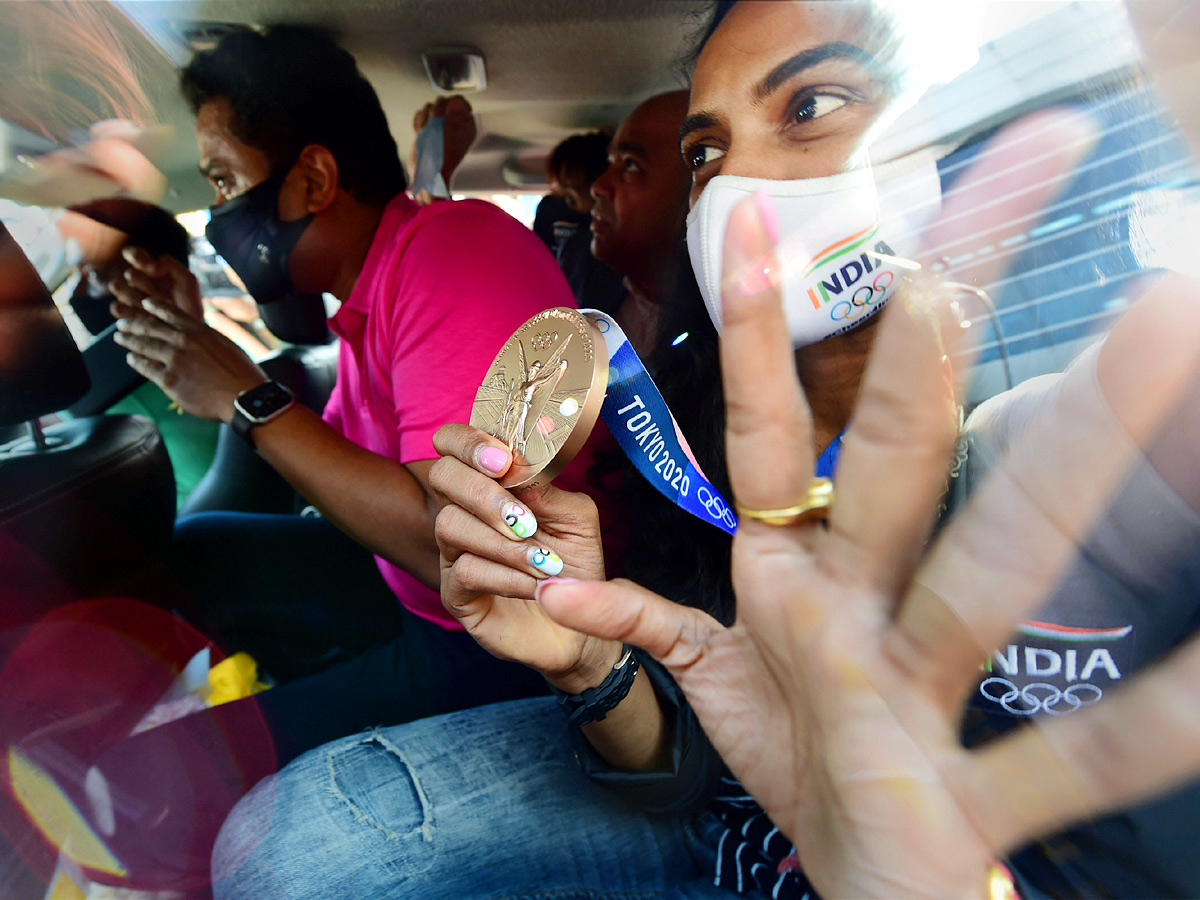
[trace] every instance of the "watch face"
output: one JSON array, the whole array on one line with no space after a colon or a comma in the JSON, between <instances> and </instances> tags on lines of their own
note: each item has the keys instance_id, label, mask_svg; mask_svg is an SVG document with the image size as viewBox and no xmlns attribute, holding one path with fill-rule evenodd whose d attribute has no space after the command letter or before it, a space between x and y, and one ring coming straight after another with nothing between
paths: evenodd
<instances>
[{"instance_id":1,"label":"watch face","mask_svg":"<svg viewBox=\"0 0 1200 900\"><path fill-rule=\"evenodd\" d=\"M237 404L250 419L257 421L265 421L273 414L288 407L293 402L293 397L285 388L273 381L269 381L244 393L236 399Z\"/></svg>"}]
</instances>

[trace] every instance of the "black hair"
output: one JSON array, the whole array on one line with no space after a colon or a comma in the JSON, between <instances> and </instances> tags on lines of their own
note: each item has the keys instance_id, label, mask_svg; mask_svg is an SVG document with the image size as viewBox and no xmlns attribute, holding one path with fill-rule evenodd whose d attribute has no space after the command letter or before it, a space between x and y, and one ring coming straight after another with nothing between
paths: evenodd
<instances>
[{"instance_id":1,"label":"black hair","mask_svg":"<svg viewBox=\"0 0 1200 900\"><path fill-rule=\"evenodd\" d=\"M862 0L863 4L871 9L871 22L867 38L872 45L878 45L874 55L874 69L886 92L892 95L898 94L904 87L904 64L897 54L900 43L894 38L903 32L894 11L878 5L872 0ZM739 0L715 0L694 33L690 46L678 63L679 70L689 81L704 47L728 14Z\"/></svg>"},{"instance_id":2,"label":"black hair","mask_svg":"<svg viewBox=\"0 0 1200 900\"><path fill-rule=\"evenodd\" d=\"M675 272L674 288L665 295L655 348L647 359L648 368L703 471L723 496L732 502L725 459L725 409L718 354L718 336L707 311L684 248ZM730 576L731 536L685 512L661 494L641 475L630 467L624 486L625 507L630 511L629 550L624 561L625 574L633 580L677 602L703 609L725 624L733 624L734 598Z\"/></svg>"},{"instance_id":3,"label":"black hair","mask_svg":"<svg viewBox=\"0 0 1200 900\"><path fill-rule=\"evenodd\" d=\"M127 245L140 247L156 258L166 253L187 266L190 250L190 238L185 228L166 210L148 203L124 197L112 197L99 199L70 207L71 210L127 234Z\"/></svg>"},{"instance_id":4,"label":"black hair","mask_svg":"<svg viewBox=\"0 0 1200 900\"><path fill-rule=\"evenodd\" d=\"M704 303L688 255L685 238L681 232L665 271L655 345L645 363L701 468L721 494L731 500L725 457L725 408L718 353L718 336ZM617 452L598 455L591 477L601 484L607 472L624 465L623 502L628 515L627 548L622 558L623 575L669 599L706 611L728 626L735 618L735 602L730 575L731 536L685 512L661 494ZM692 63L733 2L718 2L688 57Z\"/></svg>"},{"instance_id":5,"label":"black hair","mask_svg":"<svg viewBox=\"0 0 1200 900\"><path fill-rule=\"evenodd\" d=\"M589 187L606 169L608 152L612 137L611 131L598 130L570 136L558 144L547 157L546 170L548 176L561 182L581 180Z\"/></svg>"},{"instance_id":6,"label":"black hair","mask_svg":"<svg viewBox=\"0 0 1200 900\"><path fill-rule=\"evenodd\" d=\"M702 19L691 41L691 45L679 61L678 65L684 77L689 81L702 50L723 20L738 0L717 0L712 5L706 17Z\"/></svg>"},{"instance_id":7,"label":"black hair","mask_svg":"<svg viewBox=\"0 0 1200 900\"><path fill-rule=\"evenodd\" d=\"M359 70L354 58L319 29L280 24L261 31L240 26L224 34L214 49L198 52L180 74L181 89L193 113L210 101L226 99L233 109L233 134L238 140L265 153L273 169L291 163L309 143L326 147L337 161L339 184L363 203L381 207L408 186L397 149L375 91Z\"/></svg>"}]
</instances>

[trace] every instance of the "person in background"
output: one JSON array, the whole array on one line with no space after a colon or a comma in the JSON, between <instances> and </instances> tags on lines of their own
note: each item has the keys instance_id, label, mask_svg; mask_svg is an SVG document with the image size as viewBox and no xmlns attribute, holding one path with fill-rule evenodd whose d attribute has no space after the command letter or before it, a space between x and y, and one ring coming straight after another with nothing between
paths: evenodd
<instances>
[{"instance_id":1,"label":"person in background","mask_svg":"<svg viewBox=\"0 0 1200 900\"><path fill-rule=\"evenodd\" d=\"M555 146L546 159L545 170L550 192L539 202L532 228L555 255L580 306L612 312L625 293L621 276L591 254L589 225L593 199L590 193L591 185L607 167L607 153L612 134L602 131L593 131L570 136Z\"/></svg>"},{"instance_id":2,"label":"person in background","mask_svg":"<svg viewBox=\"0 0 1200 900\"><path fill-rule=\"evenodd\" d=\"M611 311L639 354L646 356L655 345L665 293L673 289L686 262L683 232L690 176L677 151L678 132L687 110L688 91L676 91L649 97L629 114L613 136L608 153L608 166L591 185L591 254L624 277L625 294Z\"/></svg>"},{"instance_id":3,"label":"person in background","mask_svg":"<svg viewBox=\"0 0 1200 900\"><path fill-rule=\"evenodd\" d=\"M454 409L465 415L496 348L534 311L571 301L553 262L526 230L491 204L474 202L417 207L404 195L405 177L379 101L349 55L316 31L282 26L261 34L238 28L211 50L198 53L182 74L182 86L196 117L201 166L217 194L206 236L262 303L291 291L330 292L343 302L331 324L341 339L336 386L322 416L294 402L239 350L200 320L195 280L183 265L137 256L131 276L112 287L120 302L117 341L129 351L130 365L166 390L185 410L230 423L323 515L310 519L213 513L188 517L177 528L177 545L194 623L228 648L248 651L277 680L309 674L395 637L425 654L438 645L465 690L472 664L493 665L460 636L439 602L432 518L437 507L427 488L431 432ZM320 549L339 545L334 526L371 551L393 600L373 607L377 589L349 590L345 571L328 563ZM403 692L424 713L440 691L456 692L450 677L432 689ZM258 404L258 421L247 416L239 401ZM233 565L231 547L248 557ZM256 247L267 244L270 263Z\"/></svg>"}]
</instances>

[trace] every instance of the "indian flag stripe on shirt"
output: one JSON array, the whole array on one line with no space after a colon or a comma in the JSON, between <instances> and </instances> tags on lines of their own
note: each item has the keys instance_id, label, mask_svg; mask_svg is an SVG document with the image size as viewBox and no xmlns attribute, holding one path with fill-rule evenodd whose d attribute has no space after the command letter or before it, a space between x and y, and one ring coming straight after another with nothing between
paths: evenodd
<instances>
[{"instance_id":1,"label":"indian flag stripe on shirt","mask_svg":"<svg viewBox=\"0 0 1200 900\"><path fill-rule=\"evenodd\" d=\"M1113 628L1087 628L1059 625L1032 620L1023 620L1017 626L1016 630L1024 635L1038 636L1070 641L1096 641L1115 640L1126 636L1132 629L1131 625Z\"/></svg>"}]
</instances>

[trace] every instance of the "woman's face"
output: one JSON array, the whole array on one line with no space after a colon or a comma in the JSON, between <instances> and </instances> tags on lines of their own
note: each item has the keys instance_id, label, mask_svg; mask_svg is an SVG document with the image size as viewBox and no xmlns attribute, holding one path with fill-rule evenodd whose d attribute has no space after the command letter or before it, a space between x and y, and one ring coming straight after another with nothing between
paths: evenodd
<instances>
[{"instance_id":1,"label":"woman's face","mask_svg":"<svg viewBox=\"0 0 1200 900\"><path fill-rule=\"evenodd\" d=\"M694 204L709 179L718 174L777 179L795 179L828 176L841 170L859 146L864 135L886 105L889 90L871 51L869 8L861 3L743 0L732 8L703 48L694 73L688 115L681 130L681 153L694 178L689 200Z\"/></svg>"}]
</instances>

